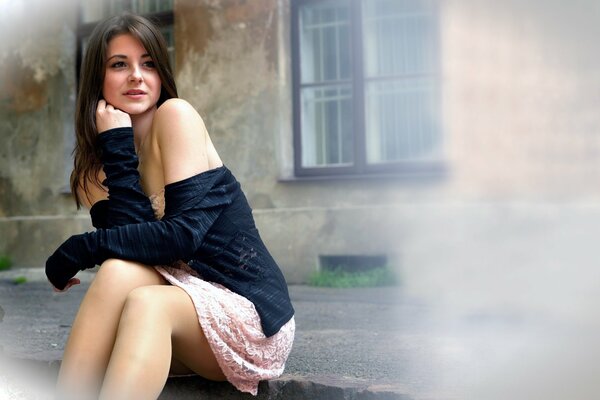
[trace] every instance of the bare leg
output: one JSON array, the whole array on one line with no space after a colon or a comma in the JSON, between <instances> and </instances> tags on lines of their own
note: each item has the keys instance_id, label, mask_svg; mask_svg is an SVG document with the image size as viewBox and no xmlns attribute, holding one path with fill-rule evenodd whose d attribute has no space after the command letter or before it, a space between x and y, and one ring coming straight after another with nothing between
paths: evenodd
<instances>
[{"instance_id":1,"label":"bare leg","mask_svg":"<svg viewBox=\"0 0 600 400\"><path fill-rule=\"evenodd\" d=\"M119 320L128 294L134 289L141 286L162 284L167 282L154 269L138 263L112 259L103 263L86 294L81 304L73 325L64 353L58 380L57 389L58 399L80 399L97 398L104 376L115 339Z\"/></svg>"},{"instance_id":2,"label":"bare leg","mask_svg":"<svg viewBox=\"0 0 600 400\"><path fill-rule=\"evenodd\" d=\"M195 308L191 299L182 289L175 286L147 286L133 290L128 297L120 321L116 340L100 396L101 399L154 399L158 397L167 379L172 357L178 360L196 373L211 380L226 380L214 356L199 324Z\"/></svg>"}]
</instances>

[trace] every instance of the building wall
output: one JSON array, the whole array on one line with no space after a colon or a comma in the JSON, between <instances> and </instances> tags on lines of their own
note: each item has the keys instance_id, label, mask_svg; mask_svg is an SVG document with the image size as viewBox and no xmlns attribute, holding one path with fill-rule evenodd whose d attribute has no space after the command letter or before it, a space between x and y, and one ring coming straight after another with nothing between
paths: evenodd
<instances>
[{"instance_id":1,"label":"building wall","mask_svg":"<svg viewBox=\"0 0 600 400\"><path fill-rule=\"evenodd\" d=\"M319 255L388 255L390 265L398 270L407 288L416 292L435 291L441 300L462 302L461 294L474 290L488 293L492 302L499 287L526 291L531 279L546 274L564 281L563 274L592 266L595 251L593 241L600 218L599 198L600 100L595 89L600 73L600 60L593 46L600 26L599 6L590 0L568 2L446 0L440 3L441 83L446 174L435 176L399 176L369 179L308 180L293 178L289 0L178 0L175 6L176 76L180 94L199 110L225 163L235 172L252 204L259 229L290 282L303 282L315 268ZM0 114L0 251L12 255L17 265L40 267L48 253L70 234L91 228L85 212L76 213L67 195L63 194L65 132L73 113L74 4L66 2L65 9L46 24L49 32L32 32L31 53L41 55L50 48L56 55L42 79L9 51L3 51ZM49 44L36 47L37 39L45 37L61 38ZM40 1L41 16L57 9ZM570 266L569 255L579 262Z\"/></svg>"},{"instance_id":2,"label":"building wall","mask_svg":"<svg viewBox=\"0 0 600 400\"><path fill-rule=\"evenodd\" d=\"M401 225L409 230L402 251L405 282L413 291L430 294L442 303L471 309L489 305L499 308L513 306L522 310L575 309L582 299L596 291L597 274L595 240L598 234L600 115L600 100L596 89L600 76L600 56L596 50L595 39L599 35L600 8L596 2L584 0L567 3L556 1L479 1L452 0L440 2L442 53L442 85L445 135L447 142L449 174L445 187L440 186L431 208L414 198L420 216L401 220Z\"/></svg>"},{"instance_id":3,"label":"building wall","mask_svg":"<svg viewBox=\"0 0 600 400\"><path fill-rule=\"evenodd\" d=\"M502 2L484 1L472 2L454 0L442 2L443 82L445 125L448 129L449 149L452 158L453 186L462 198L470 200L574 201L597 200L599 192L596 184L599 174L598 156L600 117L597 111L600 104L595 88L600 76L600 59L594 40L600 30L598 23L600 16L599 5L593 1L581 0L567 4L556 1L510 1Z\"/></svg>"},{"instance_id":4,"label":"building wall","mask_svg":"<svg viewBox=\"0 0 600 400\"><path fill-rule=\"evenodd\" d=\"M31 1L3 2L0 6L0 35L3 39L0 44L0 253L9 255L17 266L41 266L60 239L83 229L79 221L74 220L75 210L69 198L65 195L67 162L67 136L72 133L74 98L75 1L69 0L56 5L41 0Z\"/></svg>"}]
</instances>

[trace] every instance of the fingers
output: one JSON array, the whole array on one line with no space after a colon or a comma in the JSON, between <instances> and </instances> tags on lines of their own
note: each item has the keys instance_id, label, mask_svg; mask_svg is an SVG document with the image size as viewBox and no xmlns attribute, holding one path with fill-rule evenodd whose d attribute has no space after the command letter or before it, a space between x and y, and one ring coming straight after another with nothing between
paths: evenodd
<instances>
[{"instance_id":1,"label":"fingers","mask_svg":"<svg viewBox=\"0 0 600 400\"><path fill-rule=\"evenodd\" d=\"M116 110L121 112L123 112L117 109L105 100L104 99L100 99L98 102L97 108L97 112L100 112L105 110L109 111L113 111Z\"/></svg>"},{"instance_id":2,"label":"fingers","mask_svg":"<svg viewBox=\"0 0 600 400\"><path fill-rule=\"evenodd\" d=\"M100 99L98 102L97 109L97 113L100 113L104 111L111 111L116 110L114 107L103 99Z\"/></svg>"},{"instance_id":3,"label":"fingers","mask_svg":"<svg viewBox=\"0 0 600 400\"><path fill-rule=\"evenodd\" d=\"M56 292L60 293L65 292L71 287L75 285L80 284L80 280L77 278L71 278L67 283L65 287L61 290L53 286L53 290Z\"/></svg>"},{"instance_id":4,"label":"fingers","mask_svg":"<svg viewBox=\"0 0 600 400\"><path fill-rule=\"evenodd\" d=\"M70 286L73 286L81 283L80 279L76 278L73 278L69 281L71 282Z\"/></svg>"},{"instance_id":5,"label":"fingers","mask_svg":"<svg viewBox=\"0 0 600 400\"><path fill-rule=\"evenodd\" d=\"M131 127L131 117L126 113L110 104L105 99L100 99L98 102L96 112L96 124L97 132L100 133L104 132L113 128L126 127Z\"/></svg>"},{"instance_id":6,"label":"fingers","mask_svg":"<svg viewBox=\"0 0 600 400\"><path fill-rule=\"evenodd\" d=\"M53 286L53 291L59 293L65 292L68 288L70 286L65 286L64 290L63 288L62 290L57 288Z\"/></svg>"}]
</instances>

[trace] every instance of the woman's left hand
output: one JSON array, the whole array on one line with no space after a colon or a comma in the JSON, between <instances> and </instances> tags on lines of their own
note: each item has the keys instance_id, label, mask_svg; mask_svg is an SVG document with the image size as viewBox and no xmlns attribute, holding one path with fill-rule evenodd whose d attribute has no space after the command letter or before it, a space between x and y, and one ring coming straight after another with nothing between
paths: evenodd
<instances>
[{"instance_id":1,"label":"woman's left hand","mask_svg":"<svg viewBox=\"0 0 600 400\"><path fill-rule=\"evenodd\" d=\"M77 278L71 278L67 283L63 290L57 288L53 286L54 291L57 292L64 292L68 290L71 287L75 285L80 284L80 280Z\"/></svg>"},{"instance_id":2,"label":"woman's left hand","mask_svg":"<svg viewBox=\"0 0 600 400\"><path fill-rule=\"evenodd\" d=\"M85 247L82 243L83 233L78 235L73 235L57 248L57 250L47 259L45 269L46 275L48 279L54 287L60 290L64 290L69 286L79 283L78 280L72 281L76 274L81 270L94 267L93 261L89 256Z\"/></svg>"}]
</instances>

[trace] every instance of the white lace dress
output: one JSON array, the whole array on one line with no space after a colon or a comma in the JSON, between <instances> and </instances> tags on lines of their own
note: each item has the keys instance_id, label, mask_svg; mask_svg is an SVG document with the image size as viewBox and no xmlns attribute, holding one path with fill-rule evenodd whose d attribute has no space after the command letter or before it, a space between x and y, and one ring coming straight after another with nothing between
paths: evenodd
<instances>
[{"instance_id":1,"label":"white lace dress","mask_svg":"<svg viewBox=\"0 0 600 400\"><path fill-rule=\"evenodd\" d=\"M295 330L294 318L285 324L277 334L267 338L262 331L259 317L253 304L247 299L218 284L202 280L195 271L182 261L170 266L154 267L169 282L185 290L191 298L195 306L200 324L206 337L225 376L238 390L256 395L260 381L272 379L281 375L292 346ZM164 190L149 197L156 216L160 219L164 214Z\"/></svg>"}]
</instances>

